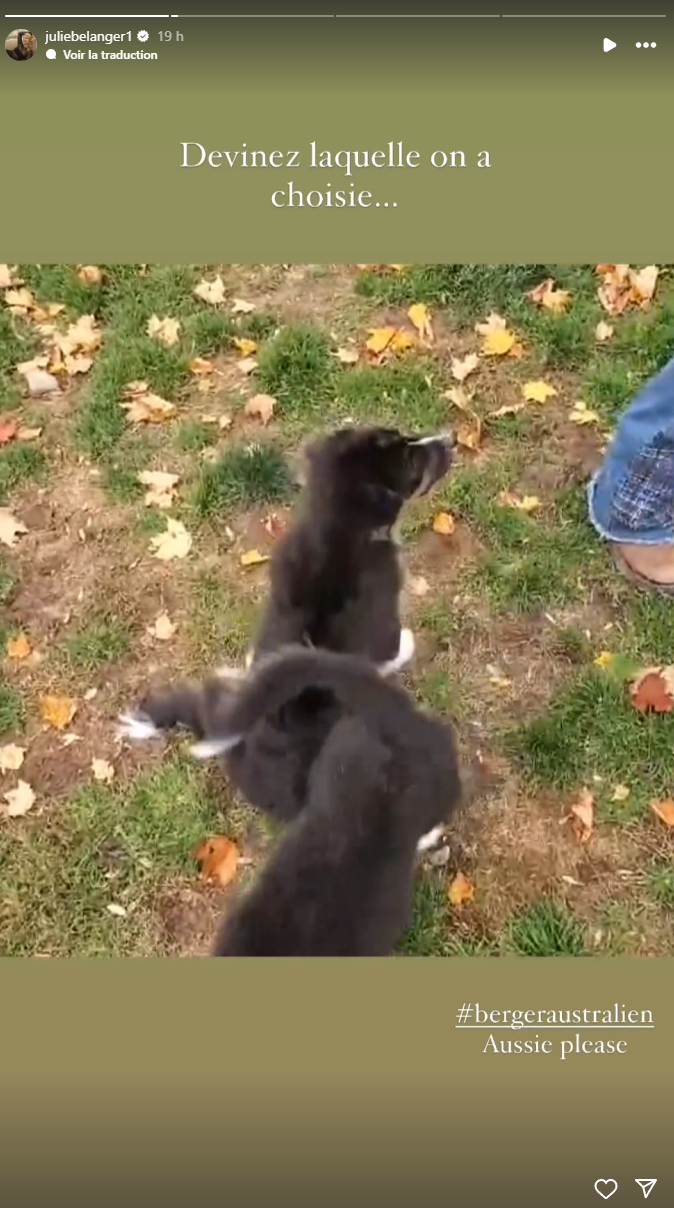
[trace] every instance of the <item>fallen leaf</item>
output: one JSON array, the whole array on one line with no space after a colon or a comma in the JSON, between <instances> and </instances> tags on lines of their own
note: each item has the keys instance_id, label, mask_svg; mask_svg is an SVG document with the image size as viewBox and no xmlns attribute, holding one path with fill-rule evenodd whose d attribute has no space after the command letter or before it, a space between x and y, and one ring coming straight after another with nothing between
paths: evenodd
<instances>
[{"instance_id":1,"label":"fallen leaf","mask_svg":"<svg viewBox=\"0 0 674 1208\"><path fill-rule=\"evenodd\" d=\"M557 395L557 390L546 382L541 380L526 382L522 387L522 393L524 397L528 402L545 403L548 399Z\"/></svg>"},{"instance_id":2,"label":"fallen leaf","mask_svg":"<svg viewBox=\"0 0 674 1208\"><path fill-rule=\"evenodd\" d=\"M0 508L0 542L11 549L16 546L18 536L28 532L27 527L15 518L12 512L6 508Z\"/></svg>"},{"instance_id":3,"label":"fallen leaf","mask_svg":"<svg viewBox=\"0 0 674 1208\"><path fill-rule=\"evenodd\" d=\"M15 771L19 769L23 763L26 749L11 743L0 747L0 772Z\"/></svg>"},{"instance_id":4,"label":"fallen leaf","mask_svg":"<svg viewBox=\"0 0 674 1208\"><path fill-rule=\"evenodd\" d=\"M245 376L252 374L257 367L257 360L253 357L246 357L237 362L237 369Z\"/></svg>"},{"instance_id":5,"label":"fallen leaf","mask_svg":"<svg viewBox=\"0 0 674 1208\"><path fill-rule=\"evenodd\" d=\"M462 382L473 372L479 367L479 357L475 353L467 355L463 360L457 358L453 358L451 363L452 375L456 381Z\"/></svg>"},{"instance_id":6,"label":"fallen leaf","mask_svg":"<svg viewBox=\"0 0 674 1208\"><path fill-rule=\"evenodd\" d=\"M498 501L505 506L511 507L529 514L542 506L540 499L536 496L532 496L528 495L522 496L506 491L502 491L498 497Z\"/></svg>"},{"instance_id":7,"label":"fallen leaf","mask_svg":"<svg viewBox=\"0 0 674 1208\"><path fill-rule=\"evenodd\" d=\"M89 353L94 351L100 346L102 335L94 315L83 315L74 323L69 326L65 334L57 334L54 340L55 346L66 356L71 356L80 352Z\"/></svg>"},{"instance_id":8,"label":"fallen leaf","mask_svg":"<svg viewBox=\"0 0 674 1208\"><path fill-rule=\"evenodd\" d=\"M462 386L448 388L443 396L453 403L456 407L465 412L472 414L469 397L466 393Z\"/></svg>"},{"instance_id":9,"label":"fallen leaf","mask_svg":"<svg viewBox=\"0 0 674 1208\"><path fill-rule=\"evenodd\" d=\"M455 907L460 907L469 902L474 901L475 890L472 881L464 874L459 872L454 878L448 888L448 898L451 905Z\"/></svg>"},{"instance_id":10,"label":"fallen leaf","mask_svg":"<svg viewBox=\"0 0 674 1208\"><path fill-rule=\"evenodd\" d=\"M650 265L637 272L631 272L630 276L631 286L631 295L632 299L642 305L648 304L653 298L659 273L658 267L654 265Z\"/></svg>"},{"instance_id":11,"label":"fallen leaf","mask_svg":"<svg viewBox=\"0 0 674 1208\"><path fill-rule=\"evenodd\" d=\"M41 354L31 360L17 364L16 369L20 375L25 375L36 369L43 369L49 364L49 358L48 354Z\"/></svg>"},{"instance_id":12,"label":"fallen leaf","mask_svg":"<svg viewBox=\"0 0 674 1208\"><path fill-rule=\"evenodd\" d=\"M226 888L236 877L239 859L239 851L237 845L230 839L224 836L213 836L208 839L193 852L193 857L201 866L200 875L203 880L220 882L221 887Z\"/></svg>"},{"instance_id":13,"label":"fallen leaf","mask_svg":"<svg viewBox=\"0 0 674 1208\"><path fill-rule=\"evenodd\" d=\"M9 443L17 434L19 425L16 419L9 417L0 417L0 445Z\"/></svg>"},{"instance_id":14,"label":"fallen leaf","mask_svg":"<svg viewBox=\"0 0 674 1208\"><path fill-rule=\"evenodd\" d=\"M148 321L147 332L150 337L158 340L167 347L172 347L179 342L179 338L180 324L179 320L169 317L160 318L154 313Z\"/></svg>"},{"instance_id":15,"label":"fallen leaf","mask_svg":"<svg viewBox=\"0 0 674 1208\"><path fill-rule=\"evenodd\" d=\"M482 430L480 417L471 409L469 399L462 386L453 387L446 391L444 397L450 401L468 417L467 421L456 428L455 436L457 443L469 449L474 450L478 448L480 444Z\"/></svg>"},{"instance_id":16,"label":"fallen leaf","mask_svg":"<svg viewBox=\"0 0 674 1208\"><path fill-rule=\"evenodd\" d=\"M557 288L553 278L548 278L528 294L534 303L543 307L556 314L562 314L571 302L571 292Z\"/></svg>"},{"instance_id":17,"label":"fallen leaf","mask_svg":"<svg viewBox=\"0 0 674 1208\"><path fill-rule=\"evenodd\" d=\"M272 512L263 522L265 529L268 533L274 539L284 532L286 527L284 522L280 520L276 512Z\"/></svg>"},{"instance_id":18,"label":"fallen leaf","mask_svg":"<svg viewBox=\"0 0 674 1208\"><path fill-rule=\"evenodd\" d=\"M200 299L214 306L221 304L225 301L225 290L224 283L219 275L212 281L207 281L204 279L195 287L194 294Z\"/></svg>"},{"instance_id":19,"label":"fallen leaf","mask_svg":"<svg viewBox=\"0 0 674 1208\"><path fill-rule=\"evenodd\" d=\"M32 397L39 397L43 395L52 394L59 391L59 383L57 378L52 374L40 369L33 369L27 371L24 375L29 392Z\"/></svg>"},{"instance_id":20,"label":"fallen leaf","mask_svg":"<svg viewBox=\"0 0 674 1208\"><path fill-rule=\"evenodd\" d=\"M167 561L179 558L184 558L188 553L192 545L192 537L181 522L169 517L167 521L167 527L165 531L151 538L150 543L154 556L163 561Z\"/></svg>"},{"instance_id":21,"label":"fallen leaf","mask_svg":"<svg viewBox=\"0 0 674 1208\"><path fill-rule=\"evenodd\" d=\"M4 295L4 300L8 307L19 314L26 314L35 307L35 301L32 294L26 288L16 289L11 288L6 291Z\"/></svg>"},{"instance_id":22,"label":"fallen leaf","mask_svg":"<svg viewBox=\"0 0 674 1208\"><path fill-rule=\"evenodd\" d=\"M571 820L573 825L575 835L580 843L588 843L594 828L594 798L587 788L583 788L577 803L572 806L570 812L563 821Z\"/></svg>"},{"instance_id":23,"label":"fallen leaf","mask_svg":"<svg viewBox=\"0 0 674 1208\"><path fill-rule=\"evenodd\" d=\"M244 314L251 313L256 309L255 304L242 299L234 298L231 309L233 314Z\"/></svg>"},{"instance_id":24,"label":"fallen leaf","mask_svg":"<svg viewBox=\"0 0 674 1208\"><path fill-rule=\"evenodd\" d=\"M409 576L407 580L407 585L411 594L412 594L418 597L423 597L429 592L430 586L427 580L422 576Z\"/></svg>"},{"instance_id":25,"label":"fallen leaf","mask_svg":"<svg viewBox=\"0 0 674 1208\"><path fill-rule=\"evenodd\" d=\"M39 438L43 430L41 427L35 428L19 427L17 434L17 440L24 442L30 442Z\"/></svg>"},{"instance_id":26,"label":"fallen leaf","mask_svg":"<svg viewBox=\"0 0 674 1208\"><path fill-rule=\"evenodd\" d=\"M609 324L602 320L597 325L595 329L595 340L599 343L604 343L611 339L614 333L614 328Z\"/></svg>"},{"instance_id":27,"label":"fallen leaf","mask_svg":"<svg viewBox=\"0 0 674 1208\"><path fill-rule=\"evenodd\" d=\"M651 808L656 815L669 827L674 827L674 800L669 799L663 800L655 800L650 803Z\"/></svg>"},{"instance_id":28,"label":"fallen leaf","mask_svg":"<svg viewBox=\"0 0 674 1208\"><path fill-rule=\"evenodd\" d=\"M604 669L610 667L615 658L614 654L608 651L602 651L593 661L596 666Z\"/></svg>"},{"instance_id":29,"label":"fallen leaf","mask_svg":"<svg viewBox=\"0 0 674 1208\"><path fill-rule=\"evenodd\" d=\"M170 508L175 496L175 487L181 477L177 474L173 474L161 471L143 471L138 474L138 479L141 484L149 488L145 495L144 500L146 506L156 506L162 509Z\"/></svg>"},{"instance_id":30,"label":"fallen leaf","mask_svg":"<svg viewBox=\"0 0 674 1208\"><path fill-rule=\"evenodd\" d=\"M154 394L149 392L131 398L131 400L122 404L127 413L127 419L132 423L160 423L175 413L175 405Z\"/></svg>"},{"instance_id":31,"label":"fallen leaf","mask_svg":"<svg viewBox=\"0 0 674 1208\"><path fill-rule=\"evenodd\" d=\"M435 517L432 524L432 530L436 533L443 535L451 535L455 530L455 520L448 512L439 512Z\"/></svg>"},{"instance_id":32,"label":"fallen leaf","mask_svg":"<svg viewBox=\"0 0 674 1208\"><path fill-rule=\"evenodd\" d=\"M616 802L624 802L630 795L631 790L628 786L621 784L616 785L611 799Z\"/></svg>"},{"instance_id":33,"label":"fallen leaf","mask_svg":"<svg viewBox=\"0 0 674 1208\"><path fill-rule=\"evenodd\" d=\"M71 722L77 711L77 703L74 699L52 695L42 695L39 699L39 710L42 720L48 725L59 730L63 730Z\"/></svg>"},{"instance_id":34,"label":"fallen leaf","mask_svg":"<svg viewBox=\"0 0 674 1208\"><path fill-rule=\"evenodd\" d=\"M506 320L495 312L491 312L485 322L475 324L475 331L479 334L487 336L496 331L505 331L507 327Z\"/></svg>"},{"instance_id":35,"label":"fallen leaf","mask_svg":"<svg viewBox=\"0 0 674 1208\"><path fill-rule=\"evenodd\" d=\"M8 657L17 660L23 660L29 656L32 648L25 634L21 633L16 638L10 639L7 643L6 650Z\"/></svg>"},{"instance_id":36,"label":"fallen leaf","mask_svg":"<svg viewBox=\"0 0 674 1208\"><path fill-rule=\"evenodd\" d=\"M127 913L126 909L120 904L112 902L105 907L109 913L115 917L119 917L121 918L126 917Z\"/></svg>"},{"instance_id":37,"label":"fallen leaf","mask_svg":"<svg viewBox=\"0 0 674 1208\"><path fill-rule=\"evenodd\" d=\"M212 362L205 358L195 357L190 360L189 365L190 371L197 376L205 376L211 374L214 368Z\"/></svg>"},{"instance_id":38,"label":"fallen leaf","mask_svg":"<svg viewBox=\"0 0 674 1208\"><path fill-rule=\"evenodd\" d=\"M367 351L374 355L381 355L389 346L397 331L396 327L388 326L386 327L371 329L366 344Z\"/></svg>"},{"instance_id":39,"label":"fallen leaf","mask_svg":"<svg viewBox=\"0 0 674 1208\"><path fill-rule=\"evenodd\" d=\"M252 567L269 561L269 555L264 555L256 549L252 549L246 552L245 552L240 555L240 563L242 567Z\"/></svg>"},{"instance_id":40,"label":"fallen leaf","mask_svg":"<svg viewBox=\"0 0 674 1208\"><path fill-rule=\"evenodd\" d=\"M7 289L20 286L22 282L21 280L14 277L14 271L8 264L0 264L0 289Z\"/></svg>"},{"instance_id":41,"label":"fallen leaf","mask_svg":"<svg viewBox=\"0 0 674 1208\"><path fill-rule=\"evenodd\" d=\"M243 357L251 357L257 350L258 346L257 341L247 338L234 338L233 341L234 345Z\"/></svg>"},{"instance_id":42,"label":"fallen leaf","mask_svg":"<svg viewBox=\"0 0 674 1208\"><path fill-rule=\"evenodd\" d=\"M434 335L431 322L431 316L427 306L421 302L410 306L407 312L408 317L419 334L420 339L431 345L434 340Z\"/></svg>"},{"instance_id":43,"label":"fallen leaf","mask_svg":"<svg viewBox=\"0 0 674 1208\"><path fill-rule=\"evenodd\" d=\"M359 354L356 349L339 348L335 354L340 363L348 365L357 363L359 359Z\"/></svg>"},{"instance_id":44,"label":"fallen leaf","mask_svg":"<svg viewBox=\"0 0 674 1208\"><path fill-rule=\"evenodd\" d=\"M166 612L162 612L158 616L152 626L148 627L148 632L159 641L167 641L171 639L175 633L177 627L170 619Z\"/></svg>"},{"instance_id":45,"label":"fallen leaf","mask_svg":"<svg viewBox=\"0 0 674 1208\"><path fill-rule=\"evenodd\" d=\"M92 265L83 265L78 268L77 276L83 283L90 284L99 284L103 278L103 272L98 266Z\"/></svg>"},{"instance_id":46,"label":"fallen leaf","mask_svg":"<svg viewBox=\"0 0 674 1208\"><path fill-rule=\"evenodd\" d=\"M509 353L513 348L516 342L516 338L514 334L506 329L499 328L490 331L485 337L484 341L483 350L484 355L489 356L503 356Z\"/></svg>"},{"instance_id":47,"label":"fallen leaf","mask_svg":"<svg viewBox=\"0 0 674 1208\"><path fill-rule=\"evenodd\" d=\"M20 779L16 788L4 794L4 799L8 803L6 812L9 817L20 817L25 815L32 807L36 799L35 793L29 784L25 781Z\"/></svg>"},{"instance_id":48,"label":"fallen leaf","mask_svg":"<svg viewBox=\"0 0 674 1208\"><path fill-rule=\"evenodd\" d=\"M253 397L245 404L244 411L246 415L259 417L263 426L266 427L272 418L276 404L276 400L271 396L264 394L258 394Z\"/></svg>"},{"instance_id":49,"label":"fallen leaf","mask_svg":"<svg viewBox=\"0 0 674 1208\"><path fill-rule=\"evenodd\" d=\"M221 431L225 431L229 429L232 425L233 420L231 415L227 414L224 414L219 417L218 421L218 425Z\"/></svg>"},{"instance_id":50,"label":"fallen leaf","mask_svg":"<svg viewBox=\"0 0 674 1208\"><path fill-rule=\"evenodd\" d=\"M93 758L91 766L92 772L95 780L99 782L108 784L112 782L115 774L114 767L107 761L103 759Z\"/></svg>"},{"instance_id":51,"label":"fallen leaf","mask_svg":"<svg viewBox=\"0 0 674 1208\"><path fill-rule=\"evenodd\" d=\"M631 701L634 707L640 711L647 711L651 710L658 713L669 712L674 709L674 667L652 667L644 670L633 679L630 692Z\"/></svg>"},{"instance_id":52,"label":"fallen leaf","mask_svg":"<svg viewBox=\"0 0 674 1208\"><path fill-rule=\"evenodd\" d=\"M595 424L600 422L600 417L596 412L587 407L584 402L579 400L573 406L569 413L569 417L572 422L580 426Z\"/></svg>"}]
</instances>

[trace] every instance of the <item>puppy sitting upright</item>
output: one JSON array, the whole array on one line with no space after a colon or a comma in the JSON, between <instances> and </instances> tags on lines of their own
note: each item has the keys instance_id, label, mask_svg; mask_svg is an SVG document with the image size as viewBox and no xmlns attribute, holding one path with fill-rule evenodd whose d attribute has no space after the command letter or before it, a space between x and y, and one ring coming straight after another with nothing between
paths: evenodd
<instances>
[{"instance_id":1,"label":"puppy sitting upright","mask_svg":"<svg viewBox=\"0 0 674 1208\"><path fill-rule=\"evenodd\" d=\"M437 719L420 712L405 691L389 683L362 659L320 651L294 650L261 662L239 694L219 711L217 736L221 749L236 749L267 712L277 712L308 688L320 688L338 699L341 713L310 770L305 808L287 831L253 887L224 922L213 954L221 956L309 956L388 955L410 921L413 879L417 847L421 836L442 823L459 803L461 792L456 749L452 731Z\"/></svg>"},{"instance_id":2,"label":"puppy sitting upright","mask_svg":"<svg viewBox=\"0 0 674 1208\"><path fill-rule=\"evenodd\" d=\"M400 669L411 657L415 646L410 631L401 630L399 607L402 574L393 527L406 500L425 493L449 470L453 442L450 436L406 437L394 430L347 428L316 442L308 449L306 482L298 516L285 538L278 543L272 560L270 595L251 654L250 662L290 645L303 645L361 655L379 666L384 675ZM312 685L295 697L286 696L278 711L267 710L247 732L246 741L230 752L225 761L230 778L249 803L287 821L303 808L310 768L342 710L334 695ZM185 686L149 694L141 705L142 715L126 719L126 733L141 738L182 724L203 740L214 734L211 703L221 695L216 683L202 689Z\"/></svg>"}]
</instances>

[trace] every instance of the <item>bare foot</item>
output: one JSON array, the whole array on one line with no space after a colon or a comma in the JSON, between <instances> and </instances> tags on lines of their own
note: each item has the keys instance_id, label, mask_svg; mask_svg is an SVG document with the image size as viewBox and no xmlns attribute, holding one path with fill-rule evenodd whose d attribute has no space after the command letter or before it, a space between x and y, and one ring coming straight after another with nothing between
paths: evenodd
<instances>
[{"instance_id":1,"label":"bare foot","mask_svg":"<svg viewBox=\"0 0 674 1208\"><path fill-rule=\"evenodd\" d=\"M658 585L674 585L674 545L668 544L645 545L639 544L620 543L614 545L614 549L625 563L627 567L646 579Z\"/></svg>"}]
</instances>

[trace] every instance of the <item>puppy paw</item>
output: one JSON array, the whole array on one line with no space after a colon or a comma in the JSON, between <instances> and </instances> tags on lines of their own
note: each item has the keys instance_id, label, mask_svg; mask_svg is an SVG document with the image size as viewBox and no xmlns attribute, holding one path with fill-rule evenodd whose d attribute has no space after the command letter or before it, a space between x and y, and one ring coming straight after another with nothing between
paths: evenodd
<instances>
[{"instance_id":1,"label":"puppy paw","mask_svg":"<svg viewBox=\"0 0 674 1208\"><path fill-rule=\"evenodd\" d=\"M436 846L442 838L444 833L444 828L441 826L437 826L421 838L417 845L417 849L418 853L422 854L430 850Z\"/></svg>"},{"instance_id":2,"label":"puppy paw","mask_svg":"<svg viewBox=\"0 0 674 1208\"><path fill-rule=\"evenodd\" d=\"M119 717L119 723L118 732L121 737L129 738L135 741L145 741L159 735L160 732L154 723L146 714L140 712L133 714L124 714Z\"/></svg>"}]
</instances>

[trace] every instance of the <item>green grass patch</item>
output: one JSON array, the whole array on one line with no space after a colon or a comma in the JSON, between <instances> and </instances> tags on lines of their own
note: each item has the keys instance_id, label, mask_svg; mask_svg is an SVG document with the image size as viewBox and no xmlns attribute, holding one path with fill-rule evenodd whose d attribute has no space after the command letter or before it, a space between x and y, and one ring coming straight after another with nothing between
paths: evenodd
<instances>
[{"instance_id":1,"label":"green grass patch","mask_svg":"<svg viewBox=\"0 0 674 1208\"><path fill-rule=\"evenodd\" d=\"M436 431L447 424L447 407L431 384L428 364L417 362L378 367L368 366L342 371L337 384L337 395L333 410L336 417L347 416L358 424L374 424L397 427L409 433Z\"/></svg>"},{"instance_id":2,"label":"green grass patch","mask_svg":"<svg viewBox=\"0 0 674 1208\"><path fill-rule=\"evenodd\" d=\"M18 443L9 445L0 450L0 506L4 506L8 503L10 494L15 488L28 481L43 479L46 468L46 458L40 449L32 445Z\"/></svg>"},{"instance_id":3,"label":"green grass patch","mask_svg":"<svg viewBox=\"0 0 674 1208\"><path fill-rule=\"evenodd\" d=\"M587 955L585 930L581 923L565 906L553 901L544 900L533 904L512 918L509 923L507 944L510 951L522 956L537 957L576 956Z\"/></svg>"},{"instance_id":4,"label":"green grass patch","mask_svg":"<svg viewBox=\"0 0 674 1208\"><path fill-rule=\"evenodd\" d=\"M398 954L404 956L485 956L497 954L496 945L490 939L472 934L468 928L453 931L448 908L446 879L444 874L430 873L421 873L417 878L414 891L412 924L397 946Z\"/></svg>"},{"instance_id":5,"label":"green grass patch","mask_svg":"<svg viewBox=\"0 0 674 1208\"><path fill-rule=\"evenodd\" d=\"M197 577L192 585L190 597L192 607L186 630L194 662L193 673L202 673L205 669L212 671L213 666L229 663L242 666L259 619L259 606L249 599L238 596L213 572L207 572Z\"/></svg>"},{"instance_id":6,"label":"green grass patch","mask_svg":"<svg viewBox=\"0 0 674 1208\"><path fill-rule=\"evenodd\" d=\"M161 949L161 927L156 913L157 901L173 880L186 877L193 881L198 871L190 853L209 833L220 833L224 829L221 786L216 796L210 791L207 774L189 758L167 758L155 772L139 777L129 785L105 787L94 785L81 789L50 824L26 828L26 840L0 833L0 864L3 868L0 901L0 950L6 955L25 956L40 952L56 956L151 955ZM125 909L126 917L114 917L107 908L112 903Z\"/></svg>"},{"instance_id":7,"label":"green grass patch","mask_svg":"<svg viewBox=\"0 0 674 1208\"><path fill-rule=\"evenodd\" d=\"M258 357L257 380L260 391L275 397L279 404L278 418L292 420L321 419L325 411L326 404L333 396L337 370L328 339L318 327L308 323L295 323L282 328L276 336L260 347Z\"/></svg>"},{"instance_id":8,"label":"green grass patch","mask_svg":"<svg viewBox=\"0 0 674 1208\"><path fill-rule=\"evenodd\" d=\"M106 291L105 283L87 283L79 279L76 265L56 264L37 265L33 264L19 265L19 275L24 278L25 284L39 303L62 303L71 319L86 314L99 315L103 307Z\"/></svg>"},{"instance_id":9,"label":"green grass patch","mask_svg":"<svg viewBox=\"0 0 674 1208\"><path fill-rule=\"evenodd\" d=\"M662 908L668 911L674 911L674 867L671 863L657 862L648 873L648 887L650 895Z\"/></svg>"},{"instance_id":10,"label":"green grass patch","mask_svg":"<svg viewBox=\"0 0 674 1208\"><path fill-rule=\"evenodd\" d=\"M125 622L117 618L100 618L91 621L77 632L65 638L62 645L63 654L70 668L79 672L91 672L105 665L119 660L127 654L131 645L131 633Z\"/></svg>"},{"instance_id":11,"label":"green grass patch","mask_svg":"<svg viewBox=\"0 0 674 1208\"><path fill-rule=\"evenodd\" d=\"M25 709L23 699L19 691L8 683L0 681L0 734L22 729L25 721Z\"/></svg>"},{"instance_id":12,"label":"green grass patch","mask_svg":"<svg viewBox=\"0 0 674 1208\"><path fill-rule=\"evenodd\" d=\"M203 466L197 478L193 498L193 507L199 518L209 518L237 507L248 507L286 500L292 494L293 486L287 463L282 450L272 442L261 445L235 445L226 450L218 461Z\"/></svg>"},{"instance_id":13,"label":"green grass patch","mask_svg":"<svg viewBox=\"0 0 674 1208\"><path fill-rule=\"evenodd\" d=\"M506 747L530 780L567 791L590 782L595 774L612 784L623 783L631 787L630 815L643 811L651 797L670 796L674 773L674 716L641 714L631 706L625 685L594 667L588 669L556 696L545 714L506 736Z\"/></svg>"},{"instance_id":14,"label":"green grass patch","mask_svg":"<svg viewBox=\"0 0 674 1208\"><path fill-rule=\"evenodd\" d=\"M175 442L180 450L187 453L197 453L204 449L217 443L219 433L216 425L204 423L198 420L187 420L180 424L175 433Z\"/></svg>"},{"instance_id":15,"label":"green grass patch","mask_svg":"<svg viewBox=\"0 0 674 1208\"><path fill-rule=\"evenodd\" d=\"M582 395L608 423L616 422L639 389L674 357L674 299L666 296L663 302L646 315L641 314L624 318L615 325L615 334L610 344L598 350L585 378Z\"/></svg>"}]
</instances>

